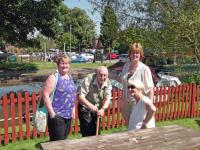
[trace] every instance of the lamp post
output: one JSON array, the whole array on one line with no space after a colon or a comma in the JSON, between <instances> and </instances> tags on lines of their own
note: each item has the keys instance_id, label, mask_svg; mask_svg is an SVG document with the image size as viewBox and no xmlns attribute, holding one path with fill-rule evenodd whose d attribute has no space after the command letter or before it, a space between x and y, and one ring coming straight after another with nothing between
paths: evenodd
<instances>
[{"instance_id":1,"label":"lamp post","mask_svg":"<svg viewBox=\"0 0 200 150\"><path fill-rule=\"evenodd\" d=\"M65 41L64 43L64 55L65 53Z\"/></svg>"},{"instance_id":2,"label":"lamp post","mask_svg":"<svg viewBox=\"0 0 200 150\"><path fill-rule=\"evenodd\" d=\"M71 51L71 27L72 25L70 23L70 53Z\"/></svg>"},{"instance_id":3,"label":"lamp post","mask_svg":"<svg viewBox=\"0 0 200 150\"><path fill-rule=\"evenodd\" d=\"M47 53L46 52L47 46L45 41L44 45L45 55L45 62L46 64Z\"/></svg>"}]
</instances>

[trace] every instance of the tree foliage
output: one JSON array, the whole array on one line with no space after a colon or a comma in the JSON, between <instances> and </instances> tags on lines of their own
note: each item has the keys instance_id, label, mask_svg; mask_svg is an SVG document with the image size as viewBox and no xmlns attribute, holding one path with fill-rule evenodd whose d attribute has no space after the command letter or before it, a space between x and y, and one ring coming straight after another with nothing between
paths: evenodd
<instances>
[{"instance_id":1,"label":"tree foliage","mask_svg":"<svg viewBox=\"0 0 200 150\"><path fill-rule=\"evenodd\" d=\"M66 43L66 46L69 47L70 43L70 35L71 37L71 45L73 49L77 48L80 44L81 47L89 47L92 39L95 35L95 26L91 19L89 17L84 10L79 9L81 8L77 8L69 9L67 6L63 5L59 8L60 15L59 13L59 22L60 26L59 27L59 31L57 32L57 36L56 40L59 45L59 46L62 50L63 46L63 44ZM71 29L70 28L71 25Z\"/></svg>"},{"instance_id":2,"label":"tree foliage","mask_svg":"<svg viewBox=\"0 0 200 150\"><path fill-rule=\"evenodd\" d=\"M105 49L107 49L109 46L110 48L114 45L112 45L115 39L117 39L118 27L118 23L117 18L111 6L109 5L108 4L105 8L103 16L102 15L101 30L100 39Z\"/></svg>"},{"instance_id":3,"label":"tree foliage","mask_svg":"<svg viewBox=\"0 0 200 150\"><path fill-rule=\"evenodd\" d=\"M54 37L56 32L55 33L56 20L58 13L57 9L60 4L61 4L62 0L43 0L39 1L33 0L17 0L13 1L5 0L1 0L0 3L0 29L1 37L8 42L12 43L13 44L18 44L27 42L30 38L31 33L33 35L36 30L41 32L41 33L47 37Z\"/></svg>"},{"instance_id":4,"label":"tree foliage","mask_svg":"<svg viewBox=\"0 0 200 150\"><path fill-rule=\"evenodd\" d=\"M146 26L146 21L145 16L146 12L145 1L125 0L87 0L93 5L94 11L95 11L101 14L103 14L103 10L107 4L111 5L117 17L117 20L119 24L119 28L117 38L118 36L117 45L117 49L119 49L120 53L125 53L128 49L129 44L135 41L137 41L142 43L146 45L150 45L148 43L147 36L144 31L148 32L153 33L148 30Z\"/></svg>"},{"instance_id":5,"label":"tree foliage","mask_svg":"<svg viewBox=\"0 0 200 150\"><path fill-rule=\"evenodd\" d=\"M151 0L148 5L148 9L149 15L151 21L148 22L151 28L152 31L154 29L158 32L154 32L160 35L159 38L155 39L157 43L161 43L157 46L163 45L164 50L175 51L173 50L180 51L185 51L189 53L191 52L192 54L196 55L199 60L200 60L200 31L199 33L200 27L199 25L200 21L200 15L199 17L200 9L200 2L198 1L185 0L181 1L177 0L166 1L158 0ZM156 23L156 27L151 25L155 25Z\"/></svg>"},{"instance_id":6,"label":"tree foliage","mask_svg":"<svg viewBox=\"0 0 200 150\"><path fill-rule=\"evenodd\" d=\"M88 0L92 5L93 6L93 10L94 12L98 12L101 16L103 15L105 6L108 4L113 8L113 10L115 13L116 14L120 29L119 27L119 29L123 30L128 27L129 27L129 25L133 23L134 21L137 26L137 23L135 22L137 17L138 17L138 12L142 6L140 1L130 0Z\"/></svg>"},{"instance_id":7,"label":"tree foliage","mask_svg":"<svg viewBox=\"0 0 200 150\"><path fill-rule=\"evenodd\" d=\"M113 7L121 24L121 31L120 36L122 35L125 39L122 41L127 41L128 46L128 41L132 38L128 38L130 34L124 34L128 31L137 31L137 37L143 38L142 42L144 43L145 47L152 50L157 53L161 51L167 51L172 54L174 51L178 51L195 54L199 61L200 59L200 25L199 27L200 19L200 0L147 0L143 1L129 0L111 0L110 3ZM92 3L95 9L94 10L101 13L106 4L110 0L87 0ZM123 15L124 20L119 17Z\"/></svg>"}]
</instances>

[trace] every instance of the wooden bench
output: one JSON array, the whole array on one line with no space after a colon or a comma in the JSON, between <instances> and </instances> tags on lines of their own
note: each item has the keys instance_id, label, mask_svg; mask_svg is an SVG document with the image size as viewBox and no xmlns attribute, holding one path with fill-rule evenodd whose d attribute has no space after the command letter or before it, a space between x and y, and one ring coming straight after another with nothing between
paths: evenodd
<instances>
[{"instance_id":1,"label":"wooden bench","mask_svg":"<svg viewBox=\"0 0 200 150\"><path fill-rule=\"evenodd\" d=\"M82 138L81 139L67 140L58 141L52 142L41 143L41 148L44 150L80 150L136 150L173 150L189 150L196 149L200 148L200 132L196 131L176 125L173 125L169 126L159 127L155 128L135 131L130 131L111 134L95 136Z\"/></svg>"}]
</instances>

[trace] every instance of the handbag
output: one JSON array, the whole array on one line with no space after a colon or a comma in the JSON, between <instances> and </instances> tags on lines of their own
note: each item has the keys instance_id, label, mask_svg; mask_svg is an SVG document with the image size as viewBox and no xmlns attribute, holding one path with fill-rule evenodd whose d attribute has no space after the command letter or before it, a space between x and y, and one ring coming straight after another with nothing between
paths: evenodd
<instances>
[{"instance_id":1,"label":"handbag","mask_svg":"<svg viewBox=\"0 0 200 150\"><path fill-rule=\"evenodd\" d=\"M33 125L37 130L39 132L45 132L46 130L47 125L48 111L46 107L46 105L44 105L44 103L43 96L42 96L37 105L37 108L33 118ZM50 101L52 104L52 102L54 95L55 89L57 84L58 78L58 73L53 74L55 75L56 80L53 91L52 92L50 96ZM42 105L40 104L43 103Z\"/></svg>"}]
</instances>

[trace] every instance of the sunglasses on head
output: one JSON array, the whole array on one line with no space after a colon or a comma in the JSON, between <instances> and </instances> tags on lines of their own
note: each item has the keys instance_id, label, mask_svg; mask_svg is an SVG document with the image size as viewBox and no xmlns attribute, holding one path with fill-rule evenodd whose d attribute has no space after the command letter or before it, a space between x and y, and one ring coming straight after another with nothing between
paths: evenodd
<instances>
[{"instance_id":1,"label":"sunglasses on head","mask_svg":"<svg viewBox=\"0 0 200 150\"><path fill-rule=\"evenodd\" d=\"M133 85L130 85L129 84L128 89L132 88L130 89L134 89L137 88Z\"/></svg>"}]
</instances>

